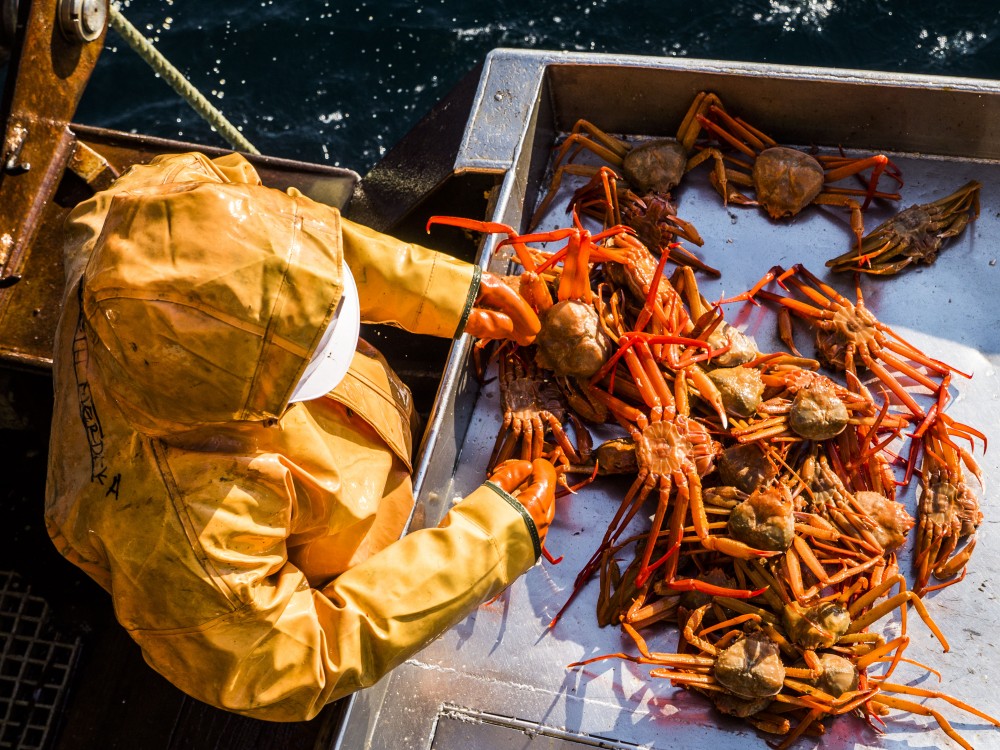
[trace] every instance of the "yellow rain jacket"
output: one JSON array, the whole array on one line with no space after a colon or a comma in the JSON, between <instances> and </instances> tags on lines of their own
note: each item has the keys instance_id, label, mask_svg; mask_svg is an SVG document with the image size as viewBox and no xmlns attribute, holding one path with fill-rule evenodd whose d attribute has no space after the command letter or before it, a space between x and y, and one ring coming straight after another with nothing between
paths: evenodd
<instances>
[{"instance_id":1,"label":"yellow rain jacket","mask_svg":"<svg viewBox=\"0 0 1000 750\"><path fill-rule=\"evenodd\" d=\"M46 503L46 527L60 552L110 592L118 619L141 647L146 661L184 692L216 706L266 720L308 720L327 703L374 682L527 570L539 556L536 528L521 504L489 482L452 508L440 526L399 538L412 508L410 394L375 350L361 342L345 379L325 397L288 406L288 400L342 295L342 257L357 280L363 321L397 324L415 333L450 337L460 332L478 289L478 268L447 256L390 238L346 221L333 208L262 186L251 164L235 154L212 161L199 154L163 157L129 171L110 189L79 205L69 219L66 259L67 285L55 352L55 402Z\"/></svg>"}]
</instances>

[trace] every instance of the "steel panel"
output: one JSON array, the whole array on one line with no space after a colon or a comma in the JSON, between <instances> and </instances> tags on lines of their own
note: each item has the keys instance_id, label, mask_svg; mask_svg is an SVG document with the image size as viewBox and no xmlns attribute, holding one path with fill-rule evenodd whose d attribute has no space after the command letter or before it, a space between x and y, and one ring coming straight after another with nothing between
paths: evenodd
<instances>
[{"instance_id":1,"label":"steel panel","mask_svg":"<svg viewBox=\"0 0 1000 750\"><path fill-rule=\"evenodd\" d=\"M535 206L555 137L581 115L631 137L670 134L696 90L716 90L731 110L781 137L788 145L879 149L889 153L906 177L900 205L874 205L864 218L869 229L902 208L941 197L974 178L983 183L981 217L930 266L909 270L892 279L862 279L866 305L912 344L974 377L955 381L950 415L983 431L994 446L1000 443L1000 350L996 237L1000 226L1000 132L996 127L1000 88L996 82L714 62L495 51L487 62L466 140L470 147L455 169L477 168L487 159L508 169L493 220L524 228ZM574 577L597 546L628 481L603 480L562 501L547 545L565 560L559 565L539 563L495 601L484 605L374 687L355 696L337 746L347 748L451 748L433 741L437 717L445 707L492 715L597 746L738 749L764 746L765 737L743 723L722 717L700 697L648 678L648 668L615 659L568 671L567 663L635 647L615 629L597 629L594 614L598 582L592 581L554 630L546 626L571 591ZM702 281L704 294L713 299L747 290L770 266L801 263L828 280L823 261L848 249L851 237L845 211L812 207L791 221L773 222L755 208L725 207L708 182L706 170L697 170L676 191L680 216L696 225L706 241L699 255L724 273L719 281ZM992 569L998 566L997 519L986 499L978 546L964 583L927 595L927 605L953 645L945 655L918 618L910 618L911 645L906 655L942 671L943 684L915 666L902 665L895 679L948 694L1000 716L1000 654L990 629L1000 613ZM424 523L431 526L449 506L479 485L500 423L495 381L481 386L470 376L468 340L454 346L429 426L416 478ZM893 712L882 735L852 716L834 721L821 744L825 748L955 747L931 718ZM781 347L774 335L774 312L763 307L730 305L726 319L754 336L763 351ZM1000 731L939 701L930 701L975 748L1000 747ZM978 460L985 475L985 498L995 496L1000 478L1000 454L993 448ZM566 226L565 201L580 181L570 180L539 229ZM650 638L651 649L673 650L678 633L673 629ZM485 269L505 270L489 239L479 260ZM847 296L854 295L852 280L840 276L830 282ZM887 638L899 632L898 616L878 623ZM902 571L910 572L913 534L901 558ZM914 511L916 482L901 498ZM799 345L808 355L812 343L802 331ZM494 97L499 84L514 97Z\"/></svg>"}]
</instances>

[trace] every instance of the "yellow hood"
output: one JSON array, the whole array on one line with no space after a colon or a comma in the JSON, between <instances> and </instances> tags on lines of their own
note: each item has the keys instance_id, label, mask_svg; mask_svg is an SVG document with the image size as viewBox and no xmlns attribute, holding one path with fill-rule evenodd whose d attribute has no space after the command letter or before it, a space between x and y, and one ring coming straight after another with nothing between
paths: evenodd
<instances>
[{"instance_id":1,"label":"yellow hood","mask_svg":"<svg viewBox=\"0 0 1000 750\"><path fill-rule=\"evenodd\" d=\"M138 188L116 194L110 202L102 233L97 237L85 271L81 303L93 361L105 375L105 381L132 423L159 435L176 427L280 417L343 292L339 214L305 199L238 183L189 182Z\"/></svg>"}]
</instances>

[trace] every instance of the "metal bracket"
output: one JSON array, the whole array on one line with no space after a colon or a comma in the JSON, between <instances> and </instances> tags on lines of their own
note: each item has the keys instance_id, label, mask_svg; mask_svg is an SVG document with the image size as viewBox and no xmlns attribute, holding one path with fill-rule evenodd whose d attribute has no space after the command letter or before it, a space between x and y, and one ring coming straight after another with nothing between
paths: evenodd
<instances>
[{"instance_id":1,"label":"metal bracket","mask_svg":"<svg viewBox=\"0 0 1000 750\"><path fill-rule=\"evenodd\" d=\"M60 0L58 9L60 29L66 39L71 42L92 42L99 38L106 28L108 17L108 5L106 0Z\"/></svg>"},{"instance_id":2,"label":"metal bracket","mask_svg":"<svg viewBox=\"0 0 1000 750\"><path fill-rule=\"evenodd\" d=\"M120 176L118 172L105 157L81 141L76 141L68 163L67 168L83 180L96 192L107 189Z\"/></svg>"},{"instance_id":3,"label":"metal bracket","mask_svg":"<svg viewBox=\"0 0 1000 750\"><path fill-rule=\"evenodd\" d=\"M5 241L0 256L5 256L0 267L0 288L15 283L21 273L31 245L38 231L43 210L55 193L67 163L73 153L74 137L68 126L102 48L106 27L101 23L99 36L92 42L68 39L60 27L59 16L65 5L52 1L35 0L25 14L24 3L20 9L23 32L14 44L4 99L6 114L0 159L0 235ZM8 293L0 296L0 321L3 316ZM107 9L107 0L87 0L84 5L96 3ZM11 0L1 0L5 20ZM92 18L86 25L93 30Z\"/></svg>"},{"instance_id":4,"label":"metal bracket","mask_svg":"<svg viewBox=\"0 0 1000 750\"><path fill-rule=\"evenodd\" d=\"M28 136L28 130L22 124L14 122L10 127L3 145L3 151L4 159L3 168L6 173L15 174L26 172L30 169L30 164L21 161L20 156Z\"/></svg>"}]
</instances>

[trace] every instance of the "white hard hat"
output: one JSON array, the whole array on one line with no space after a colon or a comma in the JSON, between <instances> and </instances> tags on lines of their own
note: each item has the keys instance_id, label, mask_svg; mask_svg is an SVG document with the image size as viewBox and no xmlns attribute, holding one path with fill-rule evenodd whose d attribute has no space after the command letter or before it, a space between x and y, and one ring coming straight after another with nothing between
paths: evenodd
<instances>
[{"instance_id":1,"label":"white hard hat","mask_svg":"<svg viewBox=\"0 0 1000 750\"><path fill-rule=\"evenodd\" d=\"M348 266L343 263L343 293L336 310L321 340L291 396L289 403L314 399L326 394L339 384L349 369L358 342L360 330L360 305L356 284Z\"/></svg>"}]
</instances>

